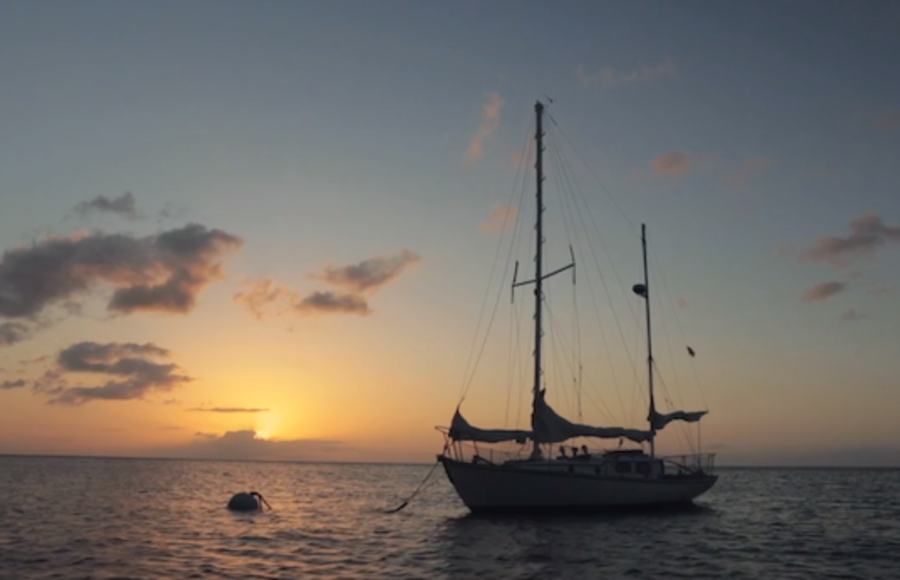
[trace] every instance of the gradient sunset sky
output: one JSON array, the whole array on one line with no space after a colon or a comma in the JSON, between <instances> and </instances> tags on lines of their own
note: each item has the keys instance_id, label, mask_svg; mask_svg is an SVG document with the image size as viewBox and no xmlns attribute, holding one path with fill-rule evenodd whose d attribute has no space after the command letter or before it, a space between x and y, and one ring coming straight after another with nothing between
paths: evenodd
<instances>
[{"instance_id":1,"label":"gradient sunset sky","mask_svg":"<svg viewBox=\"0 0 900 580\"><path fill-rule=\"evenodd\" d=\"M432 426L447 424L456 408L499 234L490 220L505 213L536 99L552 96L551 114L594 172L576 172L632 283L640 275L636 224L647 222L685 338L695 348L700 390L684 387L685 406L711 410L703 420L703 440L727 463L900 463L900 188L900 4L895 2L533 1L84 1L72 2L5 1L0 6L0 371L0 453L222 456L429 462L443 442ZM463 406L466 417L479 426L507 426L505 360L489 357Z\"/></svg>"}]
</instances>

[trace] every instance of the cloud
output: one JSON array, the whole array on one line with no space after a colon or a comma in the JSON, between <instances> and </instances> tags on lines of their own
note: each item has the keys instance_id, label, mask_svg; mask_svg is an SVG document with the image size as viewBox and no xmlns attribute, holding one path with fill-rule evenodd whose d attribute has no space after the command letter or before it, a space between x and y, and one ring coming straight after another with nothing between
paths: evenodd
<instances>
[{"instance_id":1,"label":"cloud","mask_svg":"<svg viewBox=\"0 0 900 580\"><path fill-rule=\"evenodd\" d=\"M273 280L269 278L265 278L254 283L250 283L248 289L234 296L234 301L247 307L257 319L261 319L267 314L267 310L276 305L281 304L276 315L282 314L290 310L301 300L297 292L279 285Z\"/></svg>"},{"instance_id":2,"label":"cloud","mask_svg":"<svg viewBox=\"0 0 900 580\"><path fill-rule=\"evenodd\" d=\"M102 284L115 288L107 307L111 311L126 313L141 311L188 312L194 307L197 296L203 288L221 278L221 261L227 253L241 245L241 239L217 229L209 229L199 224L191 224L141 239L121 234L105 234L98 232L64 238L48 238L28 246L5 251L0 262L0 317L32 317L52 304L68 301Z\"/></svg>"},{"instance_id":3,"label":"cloud","mask_svg":"<svg viewBox=\"0 0 900 580\"><path fill-rule=\"evenodd\" d=\"M30 337L30 329L25 325L18 322L8 322L4 323L0 323L0 347L5 346L9 346L27 339Z\"/></svg>"},{"instance_id":4,"label":"cloud","mask_svg":"<svg viewBox=\"0 0 900 580\"><path fill-rule=\"evenodd\" d=\"M321 460L334 459L336 453L348 451L349 447L340 441L307 439L289 440L261 439L253 430L228 431L220 436L214 434L198 432L196 440L177 447L155 450L154 454L174 457L243 460Z\"/></svg>"},{"instance_id":5,"label":"cloud","mask_svg":"<svg viewBox=\"0 0 900 580\"><path fill-rule=\"evenodd\" d=\"M367 259L357 264L339 267L327 266L318 277L331 285L345 288L351 291L361 293L382 286L397 277L408 267L420 261L420 257L413 252L405 249L391 256L379 256Z\"/></svg>"},{"instance_id":6,"label":"cloud","mask_svg":"<svg viewBox=\"0 0 900 580\"><path fill-rule=\"evenodd\" d=\"M341 294L330 291L317 291L304 298L296 305L296 309L300 312L310 313L314 312L337 313L349 313L361 315L369 315L371 311L365 299L358 295L350 294Z\"/></svg>"},{"instance_id":7,"label":"cloud","mask_svg":"<svg viewBox=\"0 0 900 580\"><path fill-rule=\"evenodd\" d=\"M75 207L74 211L82 216L84 216L92 212L103 212L112 213L131 220L135 220L139 217L136 208L135 199L131 192L125 192L120 196L115 198L111 198L101 195L89 201L82 202Z\"/></svg>"},{"instance_id":8,"label":"cloud","mask_svg":"<svg viewBox=\"0 0 900 580\"><path fill-rule=\"evenodd\" d=\"M691 158L689 154L680 151L672 150L650 161L650 167L655 174L665 176L681 176L687 173L691 167Z\"/></svg>"},{"instance_id":9,"label":"cloud","mask_svg":"<svg viewBox=\"0 0 900 580\"><path fill-rule=\"evenodd\" d=\"M496 205L495 209L487 219L479 223L480 229L486 233L499 233L505 231L511 224L515 222L518 215L518 210L512 206L506 206Z\"/></svg>"},{"instance_id":10,"label":"cloud","mask_svg":"<svg viewBox=\"0 0 900 580\"><path fill-rule=\"evenodd\" d=\"M228 413L260 413L269 412L269 409L265 408L252 408L230 407L214 407L210 408L196 407L187 409L187 411L194 412Z\"/></svg>"},{"instance_id":11,"label":"cloud","mask_svg":"<svg viewBox=\"0 0 900 580\"><path fill-rule=\"evenodd\" d=\"M420 255L405 249L392 255L369 258L358 263L345 266L329 265L312 277L339 289L313 292L305 297L295 290L281 286L270 279L264 279L249 285L248 289L236 295L234 301L245 305L259 320L274 310L276 316L288 313L303 314L326 313L347 313L365 316L371 313L366 297L398 277L409 267L421 261Z\"/></svg>"},{"instance_id":12,"label":"cloud","mask_svg":"<svg viewBox=\"0 0 900 580\"><path fill-rule=\"evenodd\" d=\"M33 386L34 392L51 396L50 403L78 405L94 400L129 400L142 399L151 392L167 392L193 379L178 372L180 368L174 364L156 362L152 359L167 358L170 352L153 344L79 342L61 351L56 357L55 366L49 369ZM104 383L96 386L69 386L69 379L82 374L106 376L108 380Z\"/></svg>"},{"instance_id":13,"label":"cloud","mask_svg":"<svg viewBox=\"0 0 900 580\"><path fill-rule=\"evenodd\" d=\"M667 58L654 65L647 65L643 64L637 69L625 72L618 72L612 68L608 67L602 69L598 72L588 72L580 64L576 69L576 78L583 87L596 87L603 91L629 85L647 85L652 84L658 80L668 78L677 78L680 74L673 59Z\"/></svg>"},{"instance_id":14,"label":"cloud","mask_svg":"<svg viewBox=\"0 0 900 580\"><path fill-rule=\"evenodd\" d=\"M1 383L0 384L0 390L9 390L26 387L28 383L23 379L18 379L13 381L7 380Z\"/></svg>"},{"instance_id":15,"label":"cloud","mask_svg":"<svg viewBox=\"0 0 900 580\"><path fill-rule=\"evenodd\" d=\"M850 223L850 234L844 237L838 236L831 236L818 239L808 248L800 253L800 259L809 262L827 262L836 267L841 267L856 259L873 255L875 251L884 246L889 242L900 242L900 227L887 226L876 213L870 212L857 218Z\"/></svg>"},{"instance_id":16,"label":"cloud","mask_svg":"<svg viewBox=\"0 0 900 580\"><path fill-rule=\"evenodd\" d=\"M861 320L867 317L865 314L859 313L853 308L851 308L841 315L840 320L843 322L851 322Z\"/></svg>"},{"instance_id":17,"label":"cloud","mask_svg":"<svg viewBox=\"0 0 900 580\"><path fill-rule=\"evenodd\" d=\"M487 101L483 108L482 119L475 135L469 145L466 151L466 165L473 165L482 155L484 151L485 143L496 130L499 124L500 113L504 104L502 97L496 92L486 93Z\"/></svg>"},{"instance_id":18,"label":"cloud","mask_svg":"<svg viewBox=\"0 0 900 580\"><path fill-rule=\"evenodd\" d=\"M806 291L802 298L803 301L810 302L823 301L840 293L846 290L847 284L837 281L818 283Z\"/></svg>"}]
</instances>

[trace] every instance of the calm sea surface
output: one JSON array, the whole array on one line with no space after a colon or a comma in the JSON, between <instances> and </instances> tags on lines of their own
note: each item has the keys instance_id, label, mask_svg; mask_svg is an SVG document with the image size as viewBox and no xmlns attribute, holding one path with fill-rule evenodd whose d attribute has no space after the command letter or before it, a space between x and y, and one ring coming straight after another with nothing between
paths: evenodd
<instances>
[{"instance_id":1,"label":"calm sea surface","mask_svg":"<svg viewBox=\"0 0 900 580\"><path fill-rule=\"evenodd\" d=\"M900 470L722 470L719 484L698 502L698 509L657 515L633 514L551 517L472 517L460 503L442 472L436 472L432 484L403 511L391 515L382 512L399 504L422 481L430 466L343 465L69 458L0 457L0 578L462 578L750 578L755 579L900 578ZM262 492L274 509L263 513L234 514L223 507L233 492L252 489Z\"/></svg>"}]
</instances>

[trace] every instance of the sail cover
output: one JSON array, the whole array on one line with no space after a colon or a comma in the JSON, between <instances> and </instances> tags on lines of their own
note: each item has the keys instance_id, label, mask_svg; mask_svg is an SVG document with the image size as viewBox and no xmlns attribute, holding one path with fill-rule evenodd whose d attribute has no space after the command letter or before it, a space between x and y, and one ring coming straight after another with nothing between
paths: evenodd
<instances>
[{"instance_id":1,"label":"sail cover","mask_svg":"<svg viewBox=\"0 0 900 580\"><path fill-rule=\"evenodd\" d=\"M650 431L623 428L619 427L597 427L573 423L556 413L545 401L545 390L541 390L536 397L532 417L532 423L534 439L540 443L555 443L562 442L575 437L623 438L639 443L650 440L652 436Z\"/></svg>"},{"instance_id":2,"label":"sail cover","mask_svg":"<svg viewBox=\"0 0 900 580\"><path fill-rule=\"evenodd\" d=\"M449 435L453 440L492 443L515 441L520 444L530 439L539 443L559 443L575 437L593 437L611 439L624 438L639 443L649 441L653 435L650 431L617 427L598 427L574 423L561 416L545 402L545 391L541 390L536 398L532 418L532 430L482 429L471 425L457 409L452 420ZM667 422L679 417L672 416Z\"/></svg>"},{"instance_id":3,"label":"sail cover","mask_svg":"<svg viewBox=\"0 0 900 580\"><path fill-rule=\"evenodd\" d=\"M508 441L515 441L519 443L523 443L533 435L530 431L520 430L492 429L482 429L475 427L468 423L457 409L452 420L449 435L452 439L460 441L470 441L490 443L496 443Z\"/></svg>"},{"instance_id":4,"label":"sail cover","mask_svg":"<svg viewBox=\"0 0 900 580\"><path fill-rule=\"evenodd\" d=\"M709 411L697 411L691 412L679 411L675 411L671 413L662 414L654 410L652 410L650 419L653 429L656 431L663 429L668 423L674 420L681 420L687 422L695 422L699 421L701 417L705 415Z\"/></svg>"}]
</instances>

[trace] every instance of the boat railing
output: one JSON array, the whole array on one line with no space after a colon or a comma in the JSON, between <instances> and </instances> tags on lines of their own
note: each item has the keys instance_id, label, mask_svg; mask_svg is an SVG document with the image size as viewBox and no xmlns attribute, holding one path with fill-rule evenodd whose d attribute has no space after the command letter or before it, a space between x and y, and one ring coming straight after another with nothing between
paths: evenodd
<instances>
[{"instance_id":1,"label":"boat railing","mask_svg":"<svg viewBox=\"0 0 900 580\"><path fill-rule=\"evenodd\" d=\"M514 449L499 449L488 444L482 444L466 441L455 441L450 439L445 429L437 429L445 435L445 447L444 454L458 461L473 462L485 462L499 464L512 460L519 460L527 458L531 447L527 445L518 446Z\"/></svg>"},{"instance_id":2,"label":"boat railing","mask_svg":"<svg viewBox=\"0 0 900 580\"><path fill-rule=\"evenodd\" d=\"M714 470L715 453L699 453L697 454L687 454L662 457L665 467L667 473L675 473L685 475L691 475L712 474Z\"/></svg>"}]
</instances>

